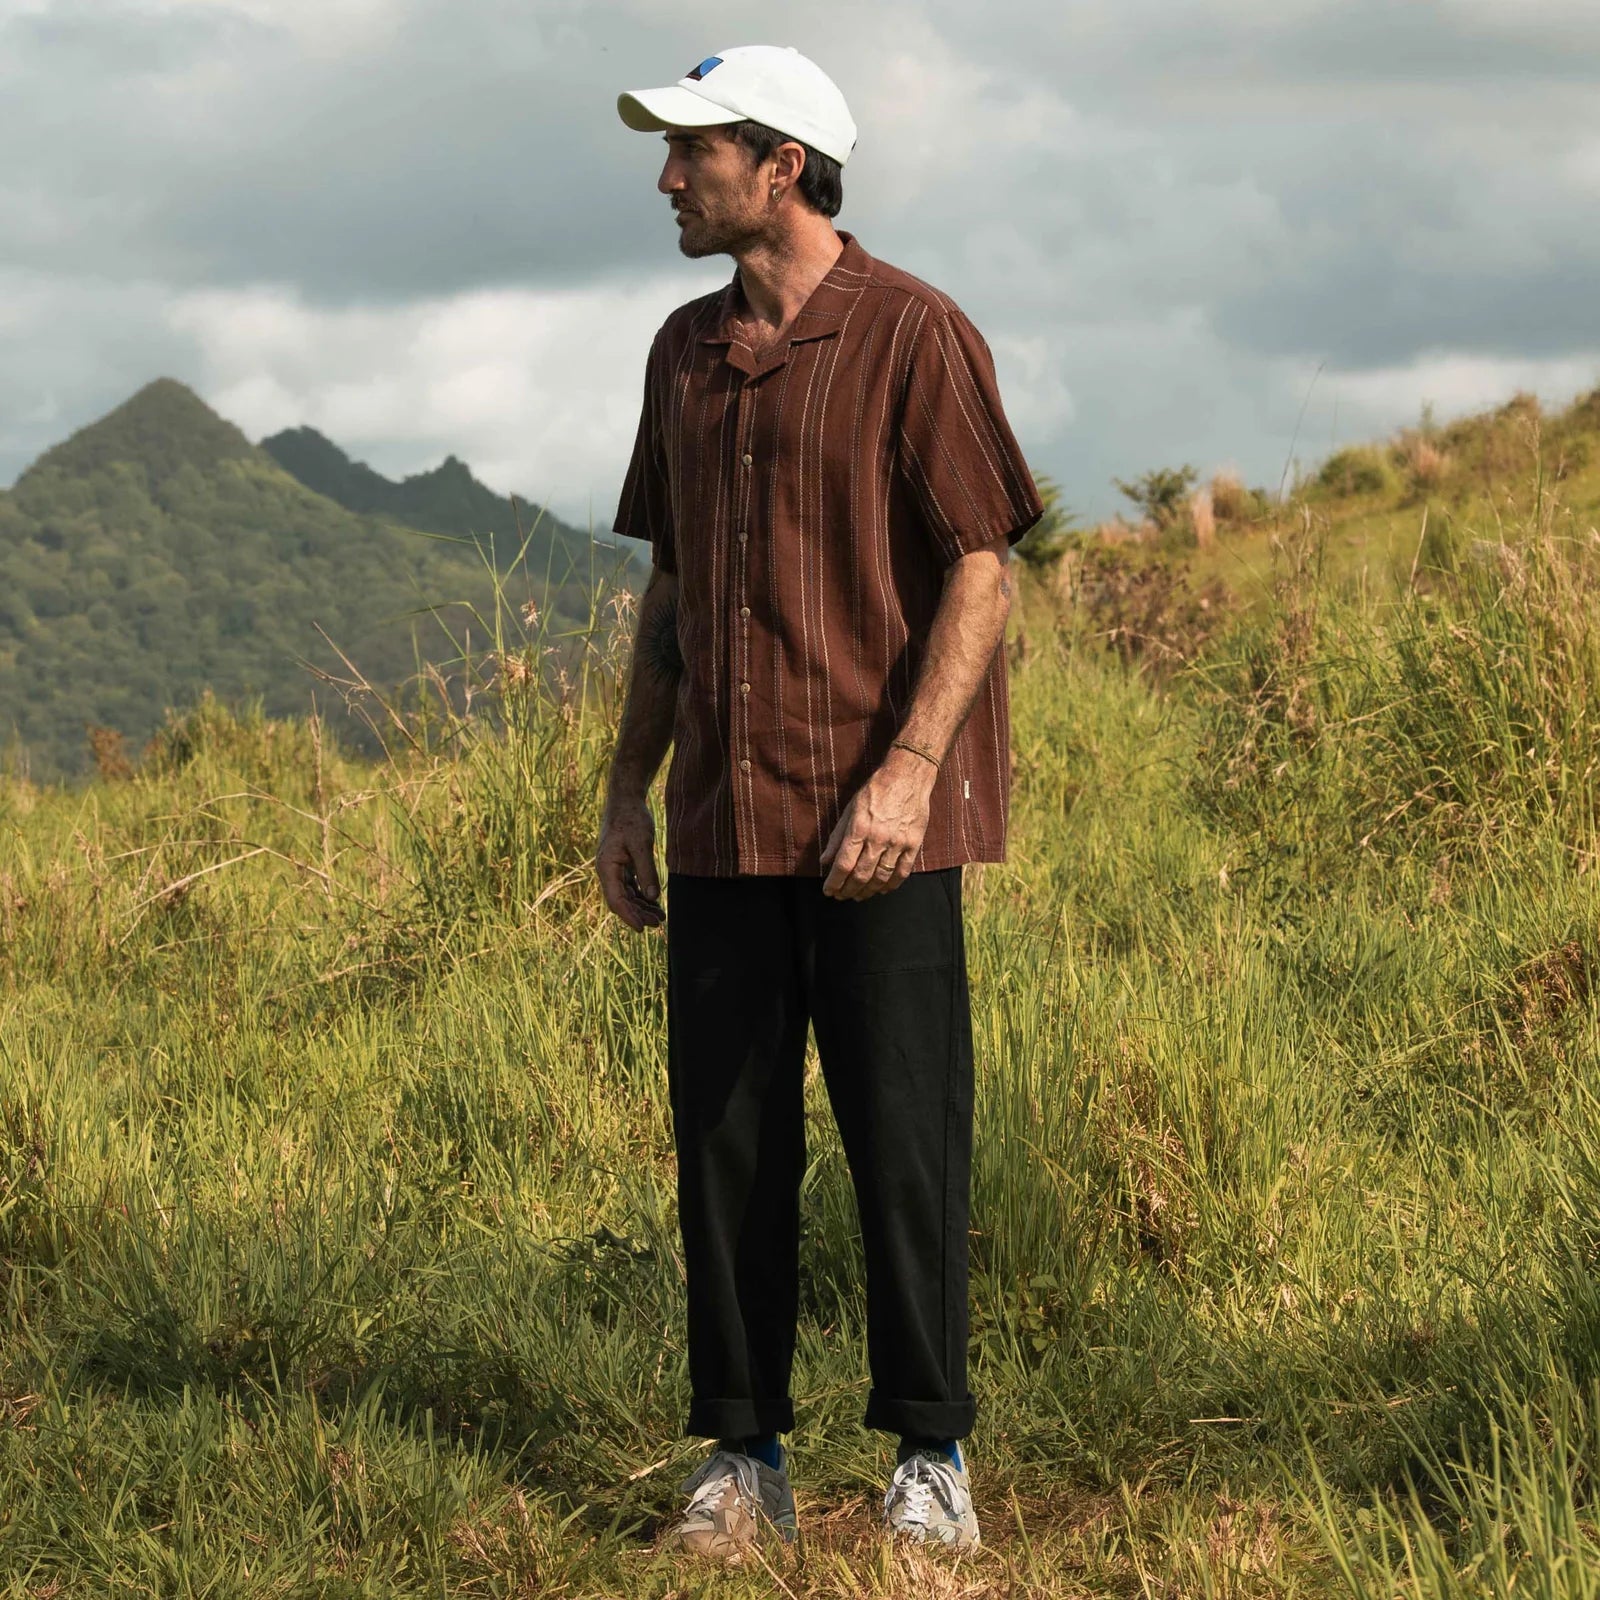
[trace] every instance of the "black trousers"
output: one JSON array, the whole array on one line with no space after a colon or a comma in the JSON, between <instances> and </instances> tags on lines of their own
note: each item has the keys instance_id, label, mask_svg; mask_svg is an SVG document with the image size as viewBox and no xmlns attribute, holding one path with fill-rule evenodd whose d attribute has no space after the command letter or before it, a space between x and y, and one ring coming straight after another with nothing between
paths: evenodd
<instances>
[{"instance_id":1,"label":"black trousers","mask_svg":"<svg viewBox=\"0 0 1600 1600\"><path fill-rule=\"evenodd\" d=\"M692 1397L687 1433L734 1439L793 1428L791 1377L798 1303L799 1191L804 1172L803 1073L808 1021L814 1029L826 1087L850 1167L864 1244L871 1388L864 1421L868 1427L932 1438L961 1437L971 1431L975 1404L967 1388L969 1199L973 1096L973 1056L959 867L915 873L896 890L856 902L824 897L821 877L671 875L666 888L670 1095L677 1151L679 1212L687 1275L687 1328Z\"/></svg>"}]
</instances>

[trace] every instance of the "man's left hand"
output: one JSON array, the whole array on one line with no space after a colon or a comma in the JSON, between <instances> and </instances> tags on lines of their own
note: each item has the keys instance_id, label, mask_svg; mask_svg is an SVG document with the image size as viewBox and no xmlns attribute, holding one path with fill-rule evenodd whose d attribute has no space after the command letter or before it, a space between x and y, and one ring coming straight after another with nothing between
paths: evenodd
<instances>
[{"instance_id":1,"label":"man's left hand","mask_svg":"<svg viewBox=\"0 0 1600 1600\"><path fill-rule=\"evenodd\" d=\"M929 822L929 800L938 769L915 753L892 747L886 759L847 804L821 853L821 865L828 869L823 894L840 899L863 899L892 890L909 878Z\"/></svg>"}]
</instances>

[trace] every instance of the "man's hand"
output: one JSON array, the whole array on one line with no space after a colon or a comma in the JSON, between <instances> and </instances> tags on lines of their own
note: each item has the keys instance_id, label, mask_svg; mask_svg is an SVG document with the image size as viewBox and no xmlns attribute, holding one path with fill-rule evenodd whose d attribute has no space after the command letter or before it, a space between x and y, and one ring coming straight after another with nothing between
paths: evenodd
<instances>
[{"instance_id":1,"label":"man's hand","mask_svg":"<svg viewBox=\"0 0 1600 1600\"><path fill-rule=\"evenodd\" d=\"M908 878L928 827L930 795L938 769L915 753L891 747L888 756L846 806L821 853L821 865L829 869L823 888L824 895L841 899L864 899L896 888Z\"/></svg>"},{"instance_id":2,"label":"man's hand","mask_svg":"<svg viewBox=\"0 0 1600 1600\"><path fill-rule=\"evenodd\" d=\"M606 807L594 864L608 908L637 933L661 924L666 916L660 902L660 886L655 864L654 841L655 826L648 804L642 800L614 802Z\"/></svg>"}]
</instances>

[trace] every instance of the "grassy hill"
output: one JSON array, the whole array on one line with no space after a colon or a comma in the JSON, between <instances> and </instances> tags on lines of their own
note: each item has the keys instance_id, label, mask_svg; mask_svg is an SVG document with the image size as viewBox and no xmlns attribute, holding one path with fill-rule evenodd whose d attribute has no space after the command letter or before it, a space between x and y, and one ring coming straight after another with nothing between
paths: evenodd
<instances>
[{"instance_id":1,"label":"grassy hill","mask_svg":"<svg viewBox=\"0 0 1600 1600\"><path fill-rule=\"evenodd\" d=\"M811 1072L793 1456L805 1543L720 1575L657 1554L651 1540L702 1446L678 1437L688 1388L667 1079L663 935L632 936L606 915L589 869L627 650L626 606L594 655L587 690L517 670L464 718L379 763L349 759L296 722L198 712L133 775L65 790L0 777L0 1280L11 1337L0 1342L0 1569L22 1595L735 1597L844 1600L1209 1596L1227 1600L1591 1600L1600 1556L1600 564L1585 465L1534 504L1522 454L1463 488L1313 483L1269 525L1217 531L1260 556L1256 592L1202 613L1179 660L1110 634L1088 589L1025 570L1011 627L1015 800L1009 861L969 870L965 887L977 1078L971 1369L980 1422L968 1448L985 1543L960 1567L880 1545L872 1529L893 1446L858 1427L866 1386L860 1244L844 1155ZM1451 440L1457 473L1499 421ZM258 470L216 429L229 471Z\"/></svg>"},{"instance_id":2,"label":"grassy hill","mask_svg":"<svg viewBox=\"0 0 1600 1600\"><path fill-rule=\"evenodd\" d=\"M1191 501L1166 530L1153 530L1153 542L1184 557L1199 584L1220 579L1247 600L1260 599L1271 576L1273 543L1285 529L1285 512L1315 528L1331 573L1387 581L1407 576L1418 553L1425 520L1436 536L1467 528L1476 539L1530 514L1539 496L1558 495L1570 521L1592 524L1600 517L1600 389L1547 416L1532 395L1519 395L1495 410L1440 425L1427 416L1390 440L1345 448L1295 478L1283 507L1274 492L1244 490L1224 474L1205 487L1214 525L1196 531Z\"/></svg>"},{"instance_id":3,"label":"grassy hill","mask_svg":"<svg viewBox=\"0 0 1600 1600\"><path fill-rule=\"evenodd\" d=\"M354 512L301 483L179 383L161 379L39 459L0 500L0 735L18 743L31 770L42 776L80 772L88 762L87 726L112 728L137 752L170 707L190 705L205 688L228 700L257 695L270 716L305 711L315 684L301 662L337 665L318 628L352 656L375 683L387 687L414 672L418 660L449 660L472 612L492 612L497 582L477 542L456 533L488 496L462 469L433 475L433 500L413 495L413 527ZM613 561L609 551L591 556L587 539L552 522L539 527L523 564L501 573L513 603L534 597L559 628L587 616L591 569ZM495 543L503 565L517 550L508 538ZM438 509L437 534L424 534L430 504ZM338 719L339 701L324 689L322 705Z\"/></svg>"},{"instance_id":4,"label":"grassy hill","mask_svg":"<svg viewBox=\"0 0 1600 1600\"><path fill-rule=\"evenodd\" d=\"M1326 582L1354 584L1379 600L1408 594L1417 575L1465 558L1492 560L1505 530L1546 520L1565 539L1591 542L1600 523L1600 390L1547 417L1533 395L1519 395L1493 411L1437 425L1429 416L1389 440L1345 448L1309 470L1298 469L1281 497L1277 488L1249 488L1225 471L1202 483L1190 467L1157 469L1124 488L1139 515L1057 533L1017 553L1078 605L1084 620L1126 660L1167 675L1182 670L1236 620L1269 610L1286 576L1286 559L1312 567Z\"/></svg>"}]
</instances>

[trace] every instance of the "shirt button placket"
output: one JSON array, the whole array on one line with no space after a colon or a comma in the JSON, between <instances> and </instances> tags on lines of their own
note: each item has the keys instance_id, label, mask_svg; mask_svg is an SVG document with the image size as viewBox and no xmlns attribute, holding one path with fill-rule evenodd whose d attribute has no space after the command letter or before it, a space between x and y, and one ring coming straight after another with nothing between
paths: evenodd
<instances>
[{"instance_id":1,"label":"shirt button placket","mask_svg":"<svg viewBox=\"0 0 1600 1600\"><path fill-rule=\"evenodd\" d=\"M751 424L750 409L754 402L747 383L740 392L740 437L745 445L740 454L740 474L744 479L733 502L739 508L737 580L736 586L740 624L737 631L739 707L733 714L736 726L735 744L740 753L738 764L741 775L752 773L748 711L750 645L748 623L750 608L748 601L747 565L749 526L755 501L754 456L748 447ZM754 839L743 842L750 858L741 860L742 870L753 870L756 847Z\"/></svg>"}]
</instances>

